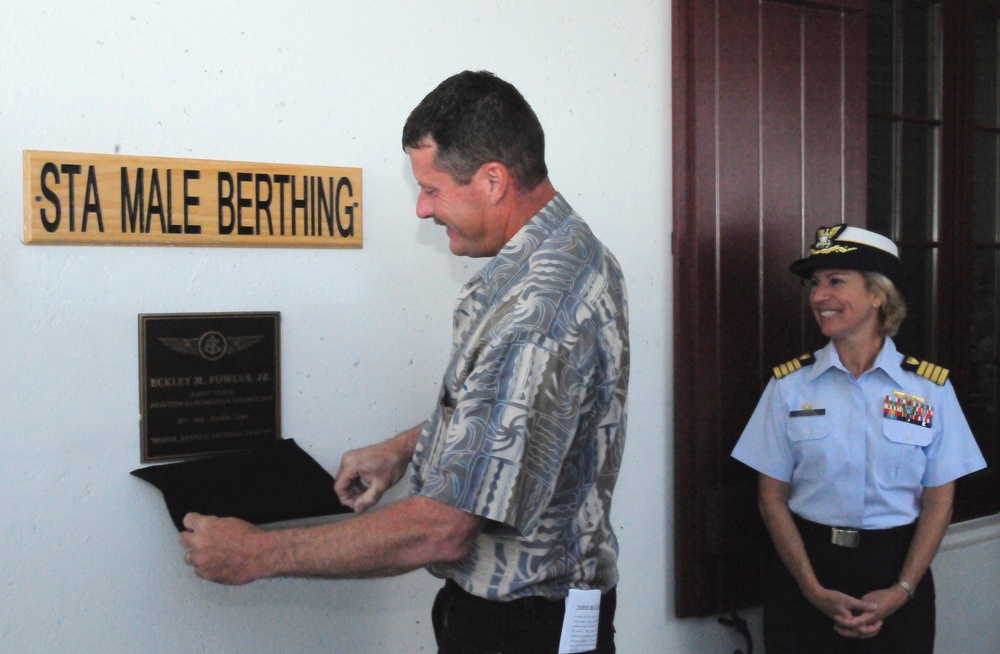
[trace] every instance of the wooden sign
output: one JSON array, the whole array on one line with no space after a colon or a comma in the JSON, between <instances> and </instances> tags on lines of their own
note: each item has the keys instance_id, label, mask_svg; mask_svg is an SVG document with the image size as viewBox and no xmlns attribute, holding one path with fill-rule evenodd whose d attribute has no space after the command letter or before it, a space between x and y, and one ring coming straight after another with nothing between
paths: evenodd
<instances>
[{"instance_id":1,"label":"wooden sign","mask_svg":"<svg viewBox=\"0 0 1000 654\"><path fill-rule=\"evenodd\" d=\"M25 150L23 154L25 219L23 241L27 244L73 244L339 248L362 248L362 177L360 168L327 167Z\"/></svg>"}]
</instances>

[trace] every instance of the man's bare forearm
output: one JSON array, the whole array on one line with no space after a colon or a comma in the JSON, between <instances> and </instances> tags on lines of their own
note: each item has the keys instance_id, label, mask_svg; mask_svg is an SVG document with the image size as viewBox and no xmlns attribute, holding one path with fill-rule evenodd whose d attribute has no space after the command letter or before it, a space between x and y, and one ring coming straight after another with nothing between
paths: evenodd
<instances>
[{"instance_id":1,"label":"man's bare forearm","mask_svg":"<svg viewBox=\"0 0 1000 654\"><path fill-rule=\"evenodd\" d=\"M237 519L222 519L191 514L184 519L187 530L181 536L181 545L191 550L187 559L200 577L226 584L244 584L261 578L284 577L365 578L401 574L435 562L455 560L466 555L487 521L429 498L417 496L354 518L320 526L273 530L262 530Z\"/></svg>"}]
</instances>

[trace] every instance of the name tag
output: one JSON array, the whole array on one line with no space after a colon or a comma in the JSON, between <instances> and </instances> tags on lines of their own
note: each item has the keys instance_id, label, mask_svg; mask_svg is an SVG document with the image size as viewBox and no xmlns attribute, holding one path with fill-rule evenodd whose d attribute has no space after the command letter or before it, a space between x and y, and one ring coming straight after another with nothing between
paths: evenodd
<instances>
[{"instance_id":1,"label":"name tag","mask_svg":"<svg viewBox=\"0 0 1000 654\"><path fill-rule=\"evenodd\" d=\"M822 409L812 409L794 410L789 412L789 417L792 418L801 417L818 416L825 415L826 411Z\"/></svg>"},{"instance_id":2,"label":"name tag","mask_svg":"<svg viewBox=\"0 0 1000 654\"><path fill-rule=\"evenodd\" d=\"M570 589L566 600L566 607L558 654L572 654L596 649L600 611L601 593L599 589L589 590Z\"/></svg>"}]
</instances>

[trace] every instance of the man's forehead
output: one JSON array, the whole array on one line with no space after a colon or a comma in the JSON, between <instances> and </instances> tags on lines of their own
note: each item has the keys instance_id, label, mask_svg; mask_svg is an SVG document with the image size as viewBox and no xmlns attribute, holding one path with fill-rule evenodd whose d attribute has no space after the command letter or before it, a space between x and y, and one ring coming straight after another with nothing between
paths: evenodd
<instances>
[{"instance_id":1,"label":"man's forehead","mask_svg":"<svg viewBox=\"0 0 1000 654\"><path fill-rule=\"evenodd\" d=\"M461 185L454 179L453 174L437 165L437 146L432 141L429 145L412 148L408 153L415 178L419 184L438 186L452 184Z\"/></svg>"}]
</instances>

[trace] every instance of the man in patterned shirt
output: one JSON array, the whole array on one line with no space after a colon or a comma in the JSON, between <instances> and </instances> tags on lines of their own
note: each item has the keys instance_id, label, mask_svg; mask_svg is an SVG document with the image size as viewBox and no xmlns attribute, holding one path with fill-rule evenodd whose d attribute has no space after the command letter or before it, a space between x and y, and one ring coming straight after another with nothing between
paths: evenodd
<instances>
[{"instance_id":1,"label":"man in patterned shirt","mask_svg":"<svg viewBox=\"0 0 1000 654\"><path fill-rule=\"evenodd\" d=\"M188 515L181 539L197 575L224 583L242 583L273 576L367 577L399 574L421 567L446 580L432 611L440 651L615 652L613 629L618 546L610 521L610 505L624 447L629 356L626 292L618 262L549 182L544 156L544 134L534 112L514 87L488 72L463 72L444 81L413 110L403 129L403 145L420 188L416 214L445 226L452 254L491 258L463 289L454 316L454 344L435 410L427 421L384 442L344 454L335 487L340 499L362 517L312 528L262 531L237 520ZM582 610L599 611L596 629L564 635L567 598L588 590ZM409 498L366 513L409 470Z\"/></svg>"}]
</instances>

